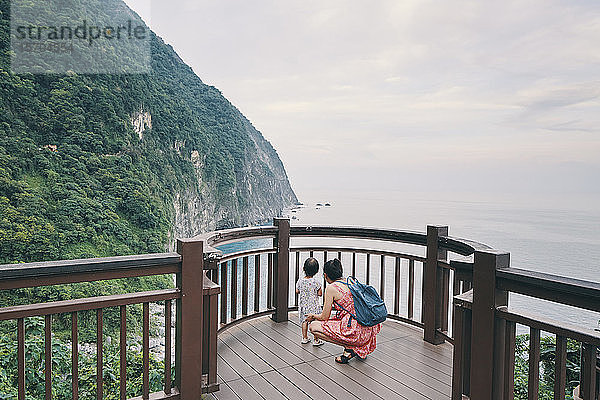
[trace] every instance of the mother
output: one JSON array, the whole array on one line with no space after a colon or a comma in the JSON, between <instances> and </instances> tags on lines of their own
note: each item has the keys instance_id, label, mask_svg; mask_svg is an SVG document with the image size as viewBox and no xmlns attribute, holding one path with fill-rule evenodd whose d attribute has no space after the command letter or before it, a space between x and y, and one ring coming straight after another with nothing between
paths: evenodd
<instances>
[{"instance_id":1,"label":"mother","mask_svg":"<svg viewBox=\"0 0 600 400\"><path fill-rule=\"evenodd\" d=\"M355 314L352 294L342 278L343 271L341 262L336 258L325 263L323 267L324 276L328 284L325 290L323 311L319 314L310 314L306 316L310 323L309 328L311 332L315 337L344 347L344 353L340 356L336 357L335 361L344 364L356 356L363 359L376 349L376 336L381 328L380 324L370 327L360 325L349 313ZM334 305L335 302L348 311ZM335 313L331 314L333 309Z\"/></svg>"}]
</instances>

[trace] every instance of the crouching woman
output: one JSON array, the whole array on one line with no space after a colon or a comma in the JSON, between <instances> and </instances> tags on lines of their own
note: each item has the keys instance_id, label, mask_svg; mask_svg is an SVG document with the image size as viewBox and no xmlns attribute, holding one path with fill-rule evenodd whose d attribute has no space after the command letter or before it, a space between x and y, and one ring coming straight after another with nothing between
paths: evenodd
<instances>
[{"instance_id":1,"label":"crouching woman","mask_svg":"<svg viewBox=\"0 0 600 400\"><path fill-rule=\"evenodd\" d=\"M308 314L306 319L310 322L309 329L316 338L344 347L344 351L342 355L335 358L336 362L346 364L353 358L357 356L362 359L375 350L376 346L376 336L381 328L381 324L369 327L359 324L349 313L355 314L353 297L351 292L342 278L343 270L341 263L337 258L325 263L323 267L324 276L328 284L325 290L323 311L319 314Z\"/></svg>"}]
</instances>

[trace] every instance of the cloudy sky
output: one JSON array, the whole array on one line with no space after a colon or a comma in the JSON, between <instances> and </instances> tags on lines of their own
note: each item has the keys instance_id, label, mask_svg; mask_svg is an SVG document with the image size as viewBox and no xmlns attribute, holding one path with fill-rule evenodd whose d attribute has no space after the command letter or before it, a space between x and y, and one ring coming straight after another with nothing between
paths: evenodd
<instances>
[{"instance_id":1,"label":"cloudy sky","mask_svg":"<svg viewBox=\"0 0 600 400\"><path fill-rule=\"evenodd\" d=\"M169 43L205 82L219 88L275 146L300 197L317 190L423 190L554 193L599 192L600 169L600 2L593 0L494 1L348 0L126 0L165 41Z\"/></svg>"}]
</instances>

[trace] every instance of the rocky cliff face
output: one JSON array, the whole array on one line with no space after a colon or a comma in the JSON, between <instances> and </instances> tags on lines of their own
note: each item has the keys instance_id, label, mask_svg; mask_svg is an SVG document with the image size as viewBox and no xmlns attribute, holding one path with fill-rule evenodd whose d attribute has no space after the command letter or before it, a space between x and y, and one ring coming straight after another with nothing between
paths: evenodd
<instances>
[{"instance_id":1,"label":"rocky cliff face","mask_svg":"<svg viewBox=\"0 0 600 400\"><path fill-rule=\"evenodd\" d=\"M258 224L270 221L272 217L278 216L281 210L297 202L297 198L290 186L284 167L276 152L268 141L239 113L238 117L244 122L248 136L252 139L253 144L244 156L241 170L236 172L235 184L231 189L230 196L219 197L211 184L204 181L203 163L199 151L192 151L190 160L194 166L195 174L194 185L183 187L176 193L173 200L174 216L174 227L172 239L179 237L192 237L201 233L218 229Z\"/></svg>"}]
</instances>

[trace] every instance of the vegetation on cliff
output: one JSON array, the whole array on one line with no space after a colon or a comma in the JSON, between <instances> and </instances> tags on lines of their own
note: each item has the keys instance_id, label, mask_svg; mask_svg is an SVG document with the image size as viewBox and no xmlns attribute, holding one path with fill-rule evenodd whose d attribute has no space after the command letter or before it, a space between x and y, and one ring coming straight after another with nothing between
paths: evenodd
<instances>
[{"instance_id":1,"label":"vegetation on cliff","mask_svg":"<svg viewBox=\"0 0 600 400\"><path fill-rule=\"evenodd\" d=\"M276 151L239 111L214 87L204 84L167 44L150 31L151 72L147 74L14 74L10 66L10 0L0 0L0 264L161 252L167 250L176 235L197 233L201 229L212 229L256 223L259 218L269 218L296 200ZM36 288L0 292L0 307L31 302L60 300L163 288L173 285L171 275ZM14 363L12 357L15 323L0 324L2 341L0 345L0 399L5 393L5 388L14 387ZM35 321L28 319L28 366L28 385L40 383L37 361L41 356ZM67 353L70 322L67 316L56 316L53 323L57 366ZM111 16L101 14L106 10L127 8L121 0L70 0L67 6L99 7L94 14L99 20L107 20ZM80 341L95 341L93 313L80 313ZM106 335L113 336L118 327L116 310L107 309L104 315ZM128 316L128 324L134 331L141 318L140 310L132 309ZM53 2L32 1L47 13L63 13L63 9L52 9ZM38 398L39 388L32 386L31 396ZM206 210L186 216L187 209ZM131 376L141 376L132 363ZM84 369L93 362L80 360ZM108 389L112 369L105 377ZM181 230L182 223L195 229ZM108 346L108 358L114 349Z\"/></svg>"}]
</instances>

